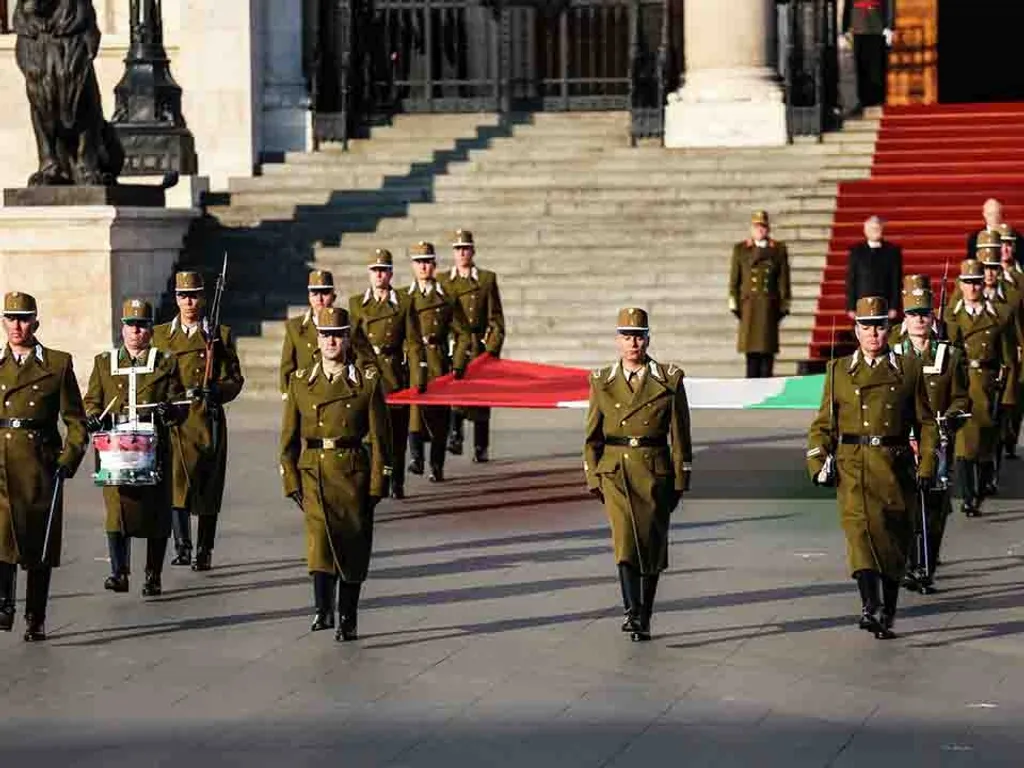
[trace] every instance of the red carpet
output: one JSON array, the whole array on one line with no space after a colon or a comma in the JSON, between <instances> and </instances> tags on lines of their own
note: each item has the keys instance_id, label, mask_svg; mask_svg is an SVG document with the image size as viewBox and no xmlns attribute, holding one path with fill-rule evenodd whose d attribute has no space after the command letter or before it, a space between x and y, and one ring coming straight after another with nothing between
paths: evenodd
<instances>
[{"instance_id":1,"label":"red carpet","mask_svg":"<svg viewBox=\"0 0 1024 768\"><path fill-rule=\"evenodd\" d=\"M936 296L945 266L949 264L950 288L966 252L966 234L982 227L981 206L989 196L1003 201L1005 220L1024 229L1024 102L995 104L960 104L886 108L881 122L870 179L841 183L809 352L810 361L828 360L833 320L836 328L838 354L844 354L852 341L852 324L845 315L845 275L848 248L863 238L863 221L874 213L887 220L886 237L904 247L904 272L931 274Z\"/></svg>"}]
</instances>

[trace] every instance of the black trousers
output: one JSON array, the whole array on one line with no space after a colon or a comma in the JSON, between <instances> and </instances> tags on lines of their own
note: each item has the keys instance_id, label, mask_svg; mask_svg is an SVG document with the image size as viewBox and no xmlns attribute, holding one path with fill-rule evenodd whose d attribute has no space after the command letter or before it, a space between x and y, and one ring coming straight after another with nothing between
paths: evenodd
<instances>
[{"instance_id":1,"label":"black trousers","mask_svg":"<svg viewBox=\"0 0 1024 768\"><path fill-rule=\"evenodd\" d=\"M176 508L172 510L172 528L176 550L186 550L191 551L193 546L191 534L190 515L189 510ZM200 550L212 551L214 547L218 518L214 515L199 515L197 526L197 545Z\"/></svg>"},{"instance_id":2,"label":"black trousers","mask_svg":"<svg viewBox=\"0 0 1024 768\"><path fill-rule=\"evenodd\" d=\"M48 566L42 566L27 569L25 614L40 622L45 619L52 574L52 568ZM0 563L0 609L12 616L16 599L17 565L9 563Z\"/></svg>"},{"instance_id":3,"label":"black trousers","mask_svg":"<svg viewBox=\"0 0 1024 768\"><path fill-rule=\"evenodd\" d=\"M392 472L392 486L404 488L406 465L406 449L409 432L410 410L408 406L389 406L389 411L393 451Z\"/></svg>"},{"instance_id":4,"label":"black trousers","mask_svg":"<svg viewBox=\"0 0 1024 768\"><path fill-rule=\"evenodd\" d=\"M883 35L854 35L853 45L856 68L858 101L861 107L879 106L885 104L886 92L887 62L888 51Z\"/></svg>"},{"instance_id":5,"label":"black trousers","mask_svg":"<svg viewBox=\"0 0 1024 768\"><path fill-rule=\"evenodd\" d=\"M769 378L773 376L774 355L770 353L746 353L746 378Z\"/></svg>"},{"instance_id":6,"label":"black trousers","mask_svg":"<svg viewBox=\"0 0 1024 768\"><path fill-rule=\"evenodd\" d=\"M129 575L130 569L131 539L118 532L107 532L108 548L112 575ZM158 575L162 573L169 538L163 537L146 539L147 545L146 572Z\"/></svg>"}]
</instances>

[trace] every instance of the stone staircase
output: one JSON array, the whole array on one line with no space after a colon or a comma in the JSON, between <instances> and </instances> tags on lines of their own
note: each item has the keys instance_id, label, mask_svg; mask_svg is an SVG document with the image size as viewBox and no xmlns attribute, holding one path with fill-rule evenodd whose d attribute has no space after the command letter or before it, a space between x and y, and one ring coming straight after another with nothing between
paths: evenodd
<instances>
[{"instance_id":1,"label":"stone staircase","mask_svg":"<svg viewBox=\"0 0 1024 768\"><path fill-rule=\"evenodd\" d=\"M367 255L376 247L390 248L396 256L396 284L408 286L407 247L420 238L436 242L442 267L450 264L448 245L453 228L473 229L478 243L478 263L499 273L508 329L506 357L584 367L604 364L611 356L615 310L631 303L649 308L653 324L652 351L657 358L680 362L691 376L742 376L743 360L735 351L735 322L726 307L727 276L732 243L746 236L751 209L766 208L773 214L774 236L789 244L794 294L793 313L785 322L777 374L793 374L806 353L830 233L838 181L868 176L878 120L857 120L821 143L800 143L783 148L730 150L668 150L655 146L628 147L625 113L544 114L501 117L490 114L401 116L365 140L353 141L347 154L329 146L317 154L288 155L284 163L264 166L260 177L232 180L228 199L212 200L201 234L192 238L192 257L213 269L226 247L232 255L224 319L236 327L250 395L274 395L284 317L303 311L306 270L313 265L334 270L342 296L365 289Z\"/></svg>"}]
</instances>

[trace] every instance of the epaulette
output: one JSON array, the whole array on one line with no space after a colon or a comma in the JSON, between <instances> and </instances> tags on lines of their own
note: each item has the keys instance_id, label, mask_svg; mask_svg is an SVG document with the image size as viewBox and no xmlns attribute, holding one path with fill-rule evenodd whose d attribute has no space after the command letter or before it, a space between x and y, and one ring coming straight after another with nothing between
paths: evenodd
<instances>
[{"instance_id":1,"label":"epaulette","mask_svg":"<svg viewBox=\"0 0 1024 768\"><path fill-rule=\"evenodd\" d=\"M683 369L679 367L672 363L667 365L667 375L672 376L678 373L681 379L685 377L685 373Z\"/></svg>"},{"instance_id":2,"label":"epaulette","mask_svg":"<svg viewBox=\"0 0 1024 768\"><path fill-rule=\"evenodd\" d=\"M600 379L602 376L602 374L605 369L595 369L592 373L592 377L595 379Z\"/></svg>"},{"instance_id":3,"label":"epaulette","mask_svg":"<svg viewBox=\"0 0 1024 768\"><path fill-rule=\"evenodd\" d=\"M300 378L304 377L306 372L305 369L299 369L293 372L293 376L297 378Z\"/></svg>"},{"instance_id":4,"label":"epaulette","mask_svg":"<svg viewBox=\"0 0 1024 768\"><path fill-rule=\"evenodd\" d=\"M374 365L369 365L364 369L363 374L367 381L372 381L377 375L379 371Z\"/></svg>"}]
</instances>

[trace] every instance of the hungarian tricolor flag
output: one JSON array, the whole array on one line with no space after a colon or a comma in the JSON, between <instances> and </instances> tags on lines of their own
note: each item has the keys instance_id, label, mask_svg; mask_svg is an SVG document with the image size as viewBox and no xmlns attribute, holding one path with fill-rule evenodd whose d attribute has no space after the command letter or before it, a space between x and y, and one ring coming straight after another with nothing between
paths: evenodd
<instances>
[{"instance_id":1,"label":"hungarian tricolor flag","mask_svg":"<svg viewBox=\"0 0 1024 768\"><path fill-rule=\"evenodd\" d=\"M463 380L457 380L450 374L434 380L423 395L410 388L388 396L388 403L399 404L525 408L586 408L588 403L590 370L500 359L485 354L470 362ZM730 379L686 378L685 385L690 406L694 409L817 409L821 403L824 375L764 379Z\"/></svg>"}]
</instances>

